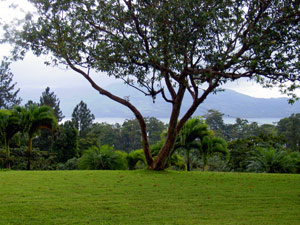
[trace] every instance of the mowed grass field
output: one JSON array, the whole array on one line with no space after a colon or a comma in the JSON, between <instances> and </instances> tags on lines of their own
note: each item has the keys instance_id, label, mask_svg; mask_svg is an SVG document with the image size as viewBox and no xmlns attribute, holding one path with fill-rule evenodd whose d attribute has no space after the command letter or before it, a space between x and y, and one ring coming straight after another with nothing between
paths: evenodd
<instances>
[{"instance_id":1,"label":"mowed grass field","mask_svg":"<svg viewBox=\"0 0 300 225\"><path fill-rule=\"evenodd\" d=\"M140 170L138 171L0 171L0 224L110 224L114 225L119 224L176 224L180 225L185 224L251 224L260 225L264 224L293 225L300 224L300 175L274 174L222 173L204 172L178 172L174 171L158 172Z\"/></svg>"}]
</instances>

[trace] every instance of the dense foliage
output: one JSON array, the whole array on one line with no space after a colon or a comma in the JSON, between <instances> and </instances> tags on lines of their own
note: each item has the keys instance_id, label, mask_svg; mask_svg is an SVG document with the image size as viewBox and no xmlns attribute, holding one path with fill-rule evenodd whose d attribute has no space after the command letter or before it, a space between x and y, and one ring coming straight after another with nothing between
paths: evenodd
<instances>
[{"instance_id":1,"label":"dense foliage","mask_svg":"<svg viewBox=\"0 0 300 225\"><path fill-rule=\"evenodd\" d=\"M248 170L251 171L257 172L278 173L295 173L297 170L297 163L299 163L299 159L300 157L299 153L295 154L292 154L285 151L276 149L270 147L268 148L257 148L253 156L249 159Z\"/></svg>"},{"instance_id":2,"label":"dense foliage","mask_svg":"<svg viewBox=\"0 0 300 225\"><path fill-rule=\"evenodd\" d=\"M281 135L286 138L287 142L287 147L295 151L296 151L300 152L300 114L298 113L296 114L292 114L290 117L281 119L278 123L278 134Z\"/></svg>"},{"instance_id":3,"label":"dense foliage","mask_svg":"<svg viewBox=\"0 0 300 225\"><path fill-rule=\"evenodd\" d=\"M113 148L107 145L103 145L98 147L94 146L85 151L80 159L78 164L80 169L89 169L93 170L97 169L104 170L118 170L127 169L127 163L126 158L122 157L124 156L118 152L114 151L113 152Z\"/></svg>"},{"instance_id":4,"label":"dense foliage","mask_svg":"<svg viewBox=\"0 0 300 225\"><path fill-rule=\"evenodd\" d=\"M58 131L56 133L56 137L52 147L52 152L55 153L57 161L60 162L64 163L68 161L68 160L79 156L78 149L78 130L76 129L71 121L67 121L63 124L62 124L58 127Z\"/></svg>"},{"instance_id":5,"label":"dense foliage","mask_svg":"<svg viewBox=\"0 0 300 225\"><path fill-rule=\"evenodd\" d=\"M126 120L121 124L93 123L85 137L79 138L78 131L72 121L67 121L56 127L56 120L53 110L47 106L39 106L35 104L28 104L27 107L16 107L11 110L4 109L0 110L0 132L2 151L0 148L0 167L16 169L120 169L129 169L146 168L147 165L141 142L136 119ZM291 148L289 144L294 137L294 133L287 130L298 125L293 115L280 121L277 126L265 124L260 126L256 123L250 123L246 120L239 119L233 124L225 124L221 113L214 111L209 111L205 118L195 117L189 120L184 126L177 138L175 147L165 167L177 170L194 170L263 172L276 173L300 173L300 156L298 148ZM145 118L152 130L152 138L151 153L154 157L158 155L166 137L167 133L166 125L154 118ZM33 140L37 140L40 133L40 128L47 128L55 131L51 136L53 143L50 151L32 145ZM210 128L209 123L213 123L212 127L217 131ZM289 126L282 126L288 122ZM227 141L220 137L226 137ZM282 132L284 127L286 132Z\"/></svg>"},{"instance_id":6,"label":"dense foliage","mask_svg":"<svg viewBox=\"0 0 300 225\"><path fill-rule=\"evenodd\" d=\"M214 132L208 128L208 126L205 122L199 118L195 117L187 121L187 122L183 127L179 134L174 150L175 151L181 150L185 151L186 158L186 162L187 170L189 171L191 170L190 165L190 155L192 150L196 151L202 160L203 164L203 170L206 169L209 157L217 153L225 154L229 159L229 153L227 150L227 144L225 140L221 138L216 138Z\"/></svg>"}]
</instances>

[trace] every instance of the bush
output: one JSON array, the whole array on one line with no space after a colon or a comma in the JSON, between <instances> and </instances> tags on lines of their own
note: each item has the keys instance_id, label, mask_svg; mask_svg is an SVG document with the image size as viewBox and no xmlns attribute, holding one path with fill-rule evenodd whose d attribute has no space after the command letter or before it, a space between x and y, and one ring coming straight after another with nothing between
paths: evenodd
<instances>
[{"instance_id":1,"label":"bush","mask_svg":"<svg viewBox=\"0 0 300 225\"><path fill-rule=\"evenodd\" d=\"M78 164L79 169L101 170L120 170L127 169L127 165L123 162L126 162L121 154L113 150L113 147L107 145L103 145L99 147L98 146L94 146L83 152L83 156L79 159Z\"/></svg>"},{"instance_id":2,"label":"bush","mask_svg":"<svg viewBox=\"0 0 300 225\"><path fill-rule=\"evenodd\" d=\"M118 169L127 170L128 168L128 164L127 157L129 155L125 152L120 150L117 150L113 152L117 154L120 156L120 168Z\"/></svg>"},{"instance_id":3,"label":"bush","mask_svg":"<svg viewBox=\"0 0 300 225\"><path fill-rule=\"evenodd\" d=\"M57 167L58 170L77 170L78 168L78 161L79 159L75 157L70 159L65 163L59 163Z\"/></svg>"},{"instance_id":4,"label":"bush","mask_svg":"<svg viewBox=\"0 0 300 225\"><path fill-rule=\"evenodd\" d=\"M186 170L186 164L184 158L179 155L180 154L174 153L173 153L169 159L168 162L168 164L172 169L177 170Z\"/></svg>"},{"instance_id":5,"label":"bush","mask_svg":"<svg viewBox=\"0 0 300 225\"><path fill-rule=\"evenodd\" d=\"M227 172L231 171L231 170L227 163L222 157L216 155L208 159L208 170L211 171L223 172Z\"/></svg>"},{"instance_id":6,"label":"bush","mask_svg":"<svg viewBox=\"0 0 300 225\"><path fill-rule=\"evenodd\" d=\"M144 167L141 165L146 165L144 152L143 151L142 149L138 150L135 150L130 152L127 156L128 167L131 171L132 170L136 169L137 164L139 164L138 167Z\"/></svg>"},{"instance_id":7,"label":"bush","mask_svg":"<svg viewBox=\"0 0 300 225\"><path fill-rule=\"evenodd\" d=\"M280 150L275 149L271 147L267 148L258 148L255 152L254 156L250 159L248 167L248 171L253 172L279 173L295 173L297 170L297 156L292 154L288 154L286 151Z\"/></svg>"}]
</instances>

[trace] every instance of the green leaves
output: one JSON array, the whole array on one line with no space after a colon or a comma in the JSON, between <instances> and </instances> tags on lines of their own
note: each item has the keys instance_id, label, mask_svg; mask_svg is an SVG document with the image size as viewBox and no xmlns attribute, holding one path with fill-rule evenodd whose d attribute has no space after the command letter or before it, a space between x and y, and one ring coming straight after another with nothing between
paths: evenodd
<instances>
[{"instance_id":1,"label":"green leaves","mask_svg":"<svg viewBox=\"0 0 300 225\"><path fill-rule=\"evenodd\" d=\"M299 162L300 158L299 154L288 154L287 152L280 150L275 149L270 147L271 148L258 148L255 154L250 161L248 168L249 171L261 172L274 173L291 173L296 172L297 166L298 161Z\"/></svg>"},{"instance_id":2,"label":"green leaves","mask_svg":"<svg viewBox=\"0 0 300 225\"><path fill-rule=\"evenodd\" d=\"M41 128L45 128L53 131L56 129L57 125L57 120L54 114L54 113L53 109L48 106L40 106L40 107L34 104L30 105L27 110L22 110L23 114L23 121L24 131L28 133L30 137L33 137L33 135L38 133Z\"/></svg>"},{"instance_id":3,"label":"green leaves","mask_svg":"<svg viewBox=\"0 0 300 225\"><path fill-rule=\"evenodd\" d=\"M96 170L94 169L103 170L115 170L126 169L127 165L127 161L126 160L120 153L113 151L113 147L106 145L102 145L104 146L96 147L97 146L92 147L84 152L82 157L79 160L78 165L80 169L91 169Z\"/></svg>"},{"instance_id":4,"label":"green leaves","mask_svg":"<svg viewBox=\"0 0 300 225\"><path fill-rule=\"evenodd\" d=\"M204 163L205 168L207 164L207 159L212 155L216 153L220 153L220 154L225 156L226 160L230 159L229 158L229 153L227 149L227 143L224 139L220 138L216 138L213 131L209 129L207 124L201 119L197 117L194 117L189 120L186 123L183 127L178 136L177 141L175 148L181 148L187 151L187 157L189 157L189 152L193 149L198 151ZM189 165L186 166L189 168Z\"/></svg>"}]
</instances>

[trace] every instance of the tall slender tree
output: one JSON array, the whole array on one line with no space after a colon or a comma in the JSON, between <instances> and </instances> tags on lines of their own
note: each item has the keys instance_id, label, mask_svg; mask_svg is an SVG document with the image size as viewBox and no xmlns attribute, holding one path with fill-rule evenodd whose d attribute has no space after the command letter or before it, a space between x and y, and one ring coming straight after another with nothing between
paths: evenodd
<instances>
[{"instance_id":1,"label":"tall slender tree","mask_svg":"<svg viewBox=\"0 0 300 225\"><path fill-rule=\"evenodd\" d=\"M82 101L79 101L81 102L77 105L75 107L72 114L72 122L79 132L79 137L85 137L93 122L95 118L94 114L91 113L90 109L88 109L87 104Z\"/></svg>"},{"instance_id":2,"label":"tall slender tree","mask_svg":"<svg viewBox=\"0 0 300 225\"><path fill-rule=\"evenodd\" d=\"M59 123L64 117L64 116L60 108L60 101L54 93L55 92L50 92L50 87L46 87L45 91L43 92L41 97L40 98L40 105L45 105L49 106L54 110L54 114L58 121Z\"/></svg>"},{"instance_id":3,"label":"tall slender tree","mask_svg":"<svg viewBox=\"0 0 300 225\"><path fill-rule=\"evenodd\" d=\"M59 123L64 117L63 114L60 108L60 101L54 93L50 91L50 87L46 87L45 91L43 93L42 91L42 96L40 97L40 101L39 105L41 106L45 105L50 107L54 110L54 114ZM38 138L34 141L33 145L44 151L51 151L53 143L53 137L51 131L47 129L42 129Z\"/></svg>"},{"instance_id":4,"label":"tall slender tree","mask_svg":"<svg viewBox=\"0 0 300 225\"><path fill-rule=\"evenodd\" d=\"M13 75L11 72L9 67L10 63L3 61L2 60L0 67L0 109L3 108L10 108L14 105L16 105L20 103L22 99L17 96L19 92L20 89L16 89L16 83L12 83L13 79Z\"/></svg>"}]
</instances>

